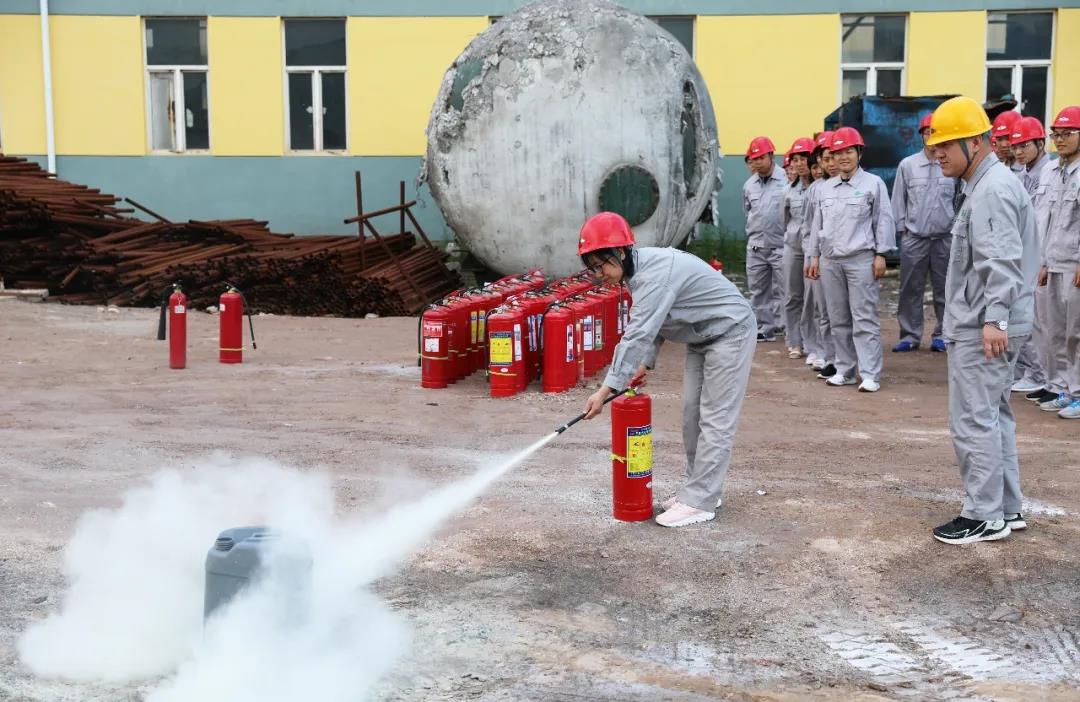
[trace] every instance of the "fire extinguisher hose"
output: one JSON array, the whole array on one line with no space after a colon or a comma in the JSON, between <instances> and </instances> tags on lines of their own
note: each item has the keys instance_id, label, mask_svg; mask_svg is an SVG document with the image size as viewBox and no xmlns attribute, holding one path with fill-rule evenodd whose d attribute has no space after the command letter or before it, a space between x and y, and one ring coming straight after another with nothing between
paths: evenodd
<instances>
[{"instance_id":1,"label":"fire extinguisher hose","mask_svg":"<svg viewBox=\"0 0 1080 702\"><path fill-rule=\"evenodd\" d=\"M251 310L242 291L233 284L227 281L224 281L226 286L230 288L237 293L241 297L243 308L247 315L249 323L249 329L252 342L252 349L255 350L257 349L254 332L252 318Z\"/></svg>"},{"instance_id":2,"label":"fire extinguisher hose","mask_svg":"<svg viewBox=\"0 0 1080 702\"><path fill-rule=\"evenodd\" d=\"M173 292L179 290L179 285L174 283L165 288L162 293L157 340L166 340L166 316L169 298Z\"/></svg>"},{"instance_id":3,"label":"fire extinguisher hose","mask_svg":"<svg viewBox=\"0 0 1080 702\"><path fill-rule=\"evenodd\" d=\"M584 419L587 414L583 412L572 419L555 430L555 434L560 434L564 432L570 427ZM603 404L606 405L619 397L634 389L634 387L632 386L626 388L611 395L605 399Z\"/></svg>"}]
</instances>

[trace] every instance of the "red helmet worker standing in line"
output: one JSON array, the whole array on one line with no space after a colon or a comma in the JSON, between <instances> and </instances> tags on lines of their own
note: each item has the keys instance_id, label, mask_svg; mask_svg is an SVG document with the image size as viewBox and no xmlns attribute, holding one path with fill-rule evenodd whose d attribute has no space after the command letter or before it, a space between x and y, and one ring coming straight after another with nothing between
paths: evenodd
<instances>
[{"instance_id":1,"label":"red helmet worker standing in line","mask_svg":"<svg viewBox=\"0 0 1080 702\"><path fill-rule=\"evenodd\" d=\"M665 511L655 519L661 526L678 527L714 519L730 462L732 445L756 344L756 320L748 302L731 282L699 257L672 248L636 247L630 226L621 215L603 211L587 220L581 230L578 251L585 266L603 283L627 286L634 300L630 319L602 387L586 401L586 419L602 413L604 400L643 376L654 364L662 342L668 340L687 344L684 374L683 437L687 458L686 481L676 494L662 503Z\"/></svg>"}]
</instances>

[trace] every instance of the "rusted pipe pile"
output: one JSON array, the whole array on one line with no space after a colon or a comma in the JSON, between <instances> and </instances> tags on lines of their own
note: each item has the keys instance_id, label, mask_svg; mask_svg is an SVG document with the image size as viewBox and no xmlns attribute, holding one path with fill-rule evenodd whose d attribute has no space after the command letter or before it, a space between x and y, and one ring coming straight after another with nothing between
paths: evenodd
<instances>
[{"instance_id":1,"label":"rusted pipe pile","mask_svg":"<svg viewBox=\"0 0 1080 702\"><path fill-rule=\"evenodd\" d=\"M227 281L242 288L254 310L282 314L348 316L410 314L461 284L456 274L446 268L443 254L429 245L417 245L416 237L408 231L371 240L350 236L299 236L271 233L266 222L250 220L190 221L185 223L149 222L129 216L135 210L121 207L114 196L53 178L35 164L20 159L0 156L0 275L9 287L49 288L51 297L68 303L154 306L165 286L179 281L195 308L213 305Z\"/></svg>"}]
</instances>

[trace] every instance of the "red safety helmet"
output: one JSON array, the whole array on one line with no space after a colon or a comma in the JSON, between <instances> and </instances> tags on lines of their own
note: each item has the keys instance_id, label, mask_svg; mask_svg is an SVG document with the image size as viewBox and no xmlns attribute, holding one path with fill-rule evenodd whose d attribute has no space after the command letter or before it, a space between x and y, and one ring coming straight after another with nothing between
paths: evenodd
<instances>
[{"instance_id":1,"label":"red safety helmet","mask_svg":"<svg viewBox=\"0 0 1080 702\"><path fill-rule=\"evenodd\" d=\"M819 134L815 142L815 150L820 149L827 149L831 143L834 131L824 131Z\"/></svg>"},{"instance_id":2,"label":"red safety helmet","mask_svg":"<svg viewBox=\"0 0 1080 702\"><path fill-rule=\"evenodd\" d=\"M635 244L633 233L629 224L625 218L615 212L601 212L587 219L580 231L578 249L578 255L582 256L590 252L602 249L631 246Z\"/></svg>"},{"instance_id":3,"label":"red safety helmet","mask_svg":"<svg viewBox=\"0 0 1080 702\"><path fill-rule=\"evenodd\" d=\"M790 164L791 157L791 153L789 152L784 155L782 166L786 169Z\"/></svg>"},{"instance_id":4,"label":"red safety helmet","mask_svg":"<svg viewBox=\"0 0 1080 702\"><path fill-rule=\"evenodd\" d=\"M1012 110L1008 110L997 115L993 120L991 133L993 142L1000 138L1008 138L1017 122L1021 119L1020 113Z\"/></svg>"},{"instance_id":5,"label":"red safety helmet","mask_svg":"<svg viewBox=\"0 0 1080 702\"><path fill-rule=\"evenodd\" d=\"M745 159L748 159L762 156L766 154L775 153L776 149L772 141L767 137L758 136L752 139L746 153Z\"/></svg>"},{"instance_id":6,"label":"red safety helmet","mask_svg":"<svg viewBox=\"0 0 1080 702\"><path fill-rule=\"evenodd\" d=\"M864 147L865 144L861 135L855 128L849 127L839 127L833 134L829 147L830 152L836 152L854 146Z\"/></svg>"},{"instance_id":7,"label":"red safety helmet","mask_svg":"<svg viewBox=\"0 0 1080 702\"><path fill-rule=\"evenodd\" d=\"M1080 129L1080 106L1067 106L1060 111L1052 124L1052 128Z\"/></svg>"},{"instance_id":8,"label":"red safety helmet","mask_svg":"<svg viewBox=\"0 0 1080 702\"><path fill-rule=\"evenodd\" d=\"M918 131L921 133L922 131L931 127L931 120L933 115L932 111L923 116L923 118L921 119Z\"/></svg>"},{"instance_id":9,"label":"red safety helmet","mask_svg":"<svg viewBox=\"0 0 1080 702\"><path fill-rule=\"evenodd\" d=\"M788 155L803 154L811 154L815 148L815 140L805 137L796 138L788 152Z\"/></svg>"},{"instance_id":10,"label":"red safety helmet","mask_svg":"<svg viewBox=\"0 0 1080 702\"><path fill-rule=\"evenodd\" d=\"M1046 140L1046 134L1042 124L1036 117L1026 116L1019 120L1014 127L1009 140L1010 144L1014 146L1035 140Z\"/></svg>"}]
</instances>

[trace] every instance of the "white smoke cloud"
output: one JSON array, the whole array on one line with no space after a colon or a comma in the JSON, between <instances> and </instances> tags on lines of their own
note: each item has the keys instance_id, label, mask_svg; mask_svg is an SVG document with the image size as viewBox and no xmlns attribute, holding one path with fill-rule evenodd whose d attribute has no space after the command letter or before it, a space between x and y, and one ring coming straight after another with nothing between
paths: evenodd
<instances>
[{"instance_id":1,"label":"white smoke cloud","mask_svg":"<svg viewBox=\"0 0 1080 702\"><path fill-rule=\"evenodd\" d=\"M551 440L552 434L511 459L484 468L462 481L432 491L420 499L381 511L366 521L335 516L334 495L326 479L289 470L265 461L234 461L219 457L192 470L160 472L147 486L130 490L118 509L93 511L82 518L64 556L68 587L59 610L26 630L17 645L22 662L37 676L82 681L131 682L163 678L146 699L150 702L290 702L300 699L339 702L359 700L409 649L409 628L365 587L386 575L426 541L445 519L469 504L493 481ZM283 535L271 550L268 574L202 625L205 553L224 528L267 524ZM295 562L306 561L299 587Z\"/></svg>"}]
</instances>

